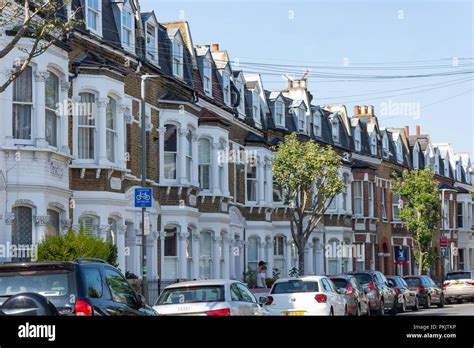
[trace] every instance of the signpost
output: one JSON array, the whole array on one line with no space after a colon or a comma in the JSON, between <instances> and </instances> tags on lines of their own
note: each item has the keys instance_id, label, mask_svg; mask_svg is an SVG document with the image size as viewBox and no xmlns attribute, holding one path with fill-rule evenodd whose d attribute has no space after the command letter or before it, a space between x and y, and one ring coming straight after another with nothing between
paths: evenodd
<instances>
[{"instance_id":1,"label":"signpost","mask_svg":"<svg viewBox=\"0 0 474 348\"><path fill-rule=\"evenodd\" d=\"M448 238L445 236L441 236L440 239L440 247L442 247L443 248L448 247Z\"/></svg>"},{"instance_id":2,"label":"signpost","mask_svg":"<svg viewBox=\"0 0 474 348\"><path fill-rule=\"evenodd\" d=\"M148 188L136 188L135 191L135 202L134 206L137 208L151 208L152 206L152 189Z\"/></svg>"}]
</instances>

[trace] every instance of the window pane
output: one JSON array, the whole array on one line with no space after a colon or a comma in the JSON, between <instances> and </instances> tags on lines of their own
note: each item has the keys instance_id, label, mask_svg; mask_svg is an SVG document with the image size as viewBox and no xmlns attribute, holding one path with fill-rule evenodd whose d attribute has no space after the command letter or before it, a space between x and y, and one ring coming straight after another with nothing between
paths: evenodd
<instances>
[{"instance_id":1,"label":"window pane","mask_svg":"<svg viewBox=\"0 0 474 348\"><path fill-rule=\"evenodd\" d=\"M78 125L94 125L95 123L96 108L95 107L95 95L90 93L80 93L80 104L78 108Z\"/></svg>"},{"instance_id":2,"label":"window pane","mask_svg":"<svg viewBox=\"0 0 474 348\"><path fill-rule=\"evenodd\" d=\"M248 256L248 260L251 261L258 261L258 252L257 245L258 247L258 242L256 238L249 238L248 251L249 255Z\"/></svg>"},{"instance_id":3,"label":"window pane","mask_svg":"<svg viewBox=\"0 0 474 348\"><path fill-rule=\"evenodd\" d=\"M46 79L45 86L45 101L46 107L51 109L56 110L58 102L59 102L59 79L54 73L50 72L48 78Z\"/></svg>"},{"instance_id":4,"label":"window pane","mask_svg":"<svg viewBox=\"0 0 474 348\"><path fill-rule=\"evenodd\" d=\"M207 139L200 139L199 142L199 163L204 164L210 164L210 141Z\"/></svg>"},{"instance_id":5,"label":"window pane","mask_svg":"<svg viewBox=\"0 0 474 348\"><path fill-rule=\"evenodd\" d=\"M16 139L23 139L27 140L31 139L31 105L17 105L13 104L13 136Z\"/></svg>"},{"instance_id":6,"label":"window pane","mask_svg":"<svg viewBox=\"0 0 474 348\"><path fill-rule=\"evenodd\" d=\"M83 270L87 292L87 296L91 298L100 298L102 295L103 289L101 276L99 270L94 268L89 268L85 267Z\"/></svg>"},{"instance_id":7,"label":"window pane","mask_svg":"<svg viewBox=\"0 0 474 348\"><path fill-rule=\"evenodd\" d=\"M166 125L165 128L166 128L164 141L164 151L171 152L176 152L177 150L177 131L176 126L172 125Z\"/></svg>"},{"instance_id":8,"label":"window pane","mask_svg":"<svg viewBox=\"0 0 474 348\"><path fill-rule=\"evenodd\" d=\"M177 256L176 244L177 240L176 238L177 230L176 228L172 228L168 229L165 229L164 253L164 256Z\"/></svg>"},{"instance_id":9,"label":"window pane","mask_svg":"<svg viewBox=\"0 0 474 348\"><path fill-rule=\"evenodd\" d=\"M200 185L201 189L209 189L210 187L210 166L208 165L199 165L199 173Z\"/></svg>"},{"instance_id":10,"label":"window pane","mask_svg":"<svg viewBox=\"0 0 474 348\"><path fill-rule=\"evenodd\" d=\"M49 209L48 208L47 213L49 217L49 221L47 227L47 234L52 235L59 235L60 229L60 213L54 210Z\"/></svg>"},{"instance_id":11,"label":"window pane","mask_svg":"<svg viewBox=\"0 0 474 348\"><path fill-rule=\"evenodd\" d=\"M22 74L18 76L18 77L13 83L13 101L24 102L32 102L32 67L27 67Z\"/></svg>"},{"instance_id":12,"label":"window pane","mask_svg":"<svg viewBox=\"0 0 474 348\"><path fill-rule=\"evenodd\" d=\"M46 135L46 141L52 146L57 146L57 116L54 112L50 110L46 110L46 125L45 129Z\"/></svg>"},{"instance_id":13,"label":"window pane","mask_svg":"<svg viewBox=\"0 0 474 348\"><path fill-rule=\"evenodd\" d=\"M78 155L80 159L94 159L94 136L95 136L94 132L94 128L79 128L78 133Z\"/></svg>"},{"instance_id":14,"label":"window pane","mask_svg":"<svg viewBox=\"0 0 474 348\"><path fill-rule=\"evenodd\" d=\"M106 282L111 292L113 302L123 303L129 305L134 305L136 301L135 300L135 296L133 290L128 282L124 279L122 275L115 271L107 269L105 273Z\"/></svg>"},{"instance_id":15,"label":"window pane","mask_svg":"<svg viewBox=\"0 0 474 348\"><path fill-rule=\"evenodd\" d=\"M165 153L164 156L164 175L165 179L176 179L176 154L174 153Z\"/></svg>"}]
</instances>

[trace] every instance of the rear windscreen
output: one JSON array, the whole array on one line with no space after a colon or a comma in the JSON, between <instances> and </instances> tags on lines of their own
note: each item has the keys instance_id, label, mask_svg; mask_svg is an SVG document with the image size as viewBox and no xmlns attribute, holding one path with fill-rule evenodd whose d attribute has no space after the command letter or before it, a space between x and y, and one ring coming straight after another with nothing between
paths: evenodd
<instances>
[{"instance_id":1,"label":"rear windscreen","mask_svg":"<svg viewBox=\"0 0 474 348\"><path fill-rule=\"evenodd\" d=\"M282 294L291 293L312 292L319 292L318 282L302 281L290 281L288 282L282 282L275 284L270 294Z\"/></svg>"},{"instance_id":2,"label":"rear windscreen","mask_svg":"<svg viewBox=\"0 0 474 348\"><path fill-rule=\"evenodd\" d=\"M471 275L470 272L458 272L454 273L451 273L447 274L446 279L447 280L452 280L467 279L471 279Z\"/></svg>"},{"instance_id":3,"label":"rear windscreen","mask_svg":"<svg viewBox=\"0 0 474 348\"><path fill-rule=\"evenodd\" d=\"M220 302L224 301L225 297L224 286L215 285L217 286L199 286L176 288L165 289L162 294L157 301L156 305L180 304L187 303L212 302Z\"/></svg>"},{"instance_id":4,"label":"rear windscreen","mask_svg":"<svg viewBox=\"0 0 474 348\"><path fill-rule=\"evenodd\" d=\"M338 289L339 288L345 288L347 285L347 281L345 279L337 278L331 278L331 279Z\"/></svg>"},{"instance_id":5,"label":"rear windscreen","mask_svg":"<svg viewBox=\"0 0 474 348\"><path fill-rule=\"evenodd\" d=\"M71 278L72 272L65 270L46 271L24 271L16 272L0 273L0 296L10 296L26 292L32 292L40 294L47 297L60 296L64 296L71 293Z\"/></svg>"},{"instance_id":6,"label":"rear windscreen","mask_svg":"<svg viewBox=\"0 0 474 348\"><path fill-rule=\"evenodd\" d=\"M405 280L409 287L415 287L420 285L420 280L417 278L405 278Z\"/></svg>"},{"instance_id":7,"label":"rear windscreen","mask_svg":"<svg viewBox=\"0 0 474 348\"><path fill-rule=\"evenodd\" d=\"M371 278L370 274L364 273L358 273L353 275L359 281L359 283L364 284L370 283L372 282L372 278Z\"/></svg>"}]
</instances>

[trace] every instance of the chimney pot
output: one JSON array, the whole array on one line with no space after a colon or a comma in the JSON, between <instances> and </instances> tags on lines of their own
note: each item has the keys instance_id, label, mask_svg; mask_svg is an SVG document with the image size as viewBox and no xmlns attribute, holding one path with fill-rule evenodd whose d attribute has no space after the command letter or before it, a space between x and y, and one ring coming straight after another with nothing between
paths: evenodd
<instances>
[{"instance_id":1,"label":"chimney pot","mask_svg":"<svg viewBox=\"0 0 474 348\"><path fill-rule=\"evenodd\" d=\"M354 115L359 115L360 113L360 107L359 105L355 105L354 108Z\"/></svg>"},{"instance_id":2,"label":"chimney pot","mask_svg":"<svg viewBox=\"0 0 474 348\"><path fill-rule=\"evenodd\" d=\"M418 137L421 133L421 128L418 124L416 127L416 134Z\"/></svg>"},{"instance_id":3,"label":"chimney pot","mask_svg":"<svg viewBox=\"0 0 474 348\"><path fill-rule=\"evenodd\" d=\"M405 126L405 132L407 137L410 136L409 127L410 126Z\"/></svg>"},{"instance_id":4,"label":"chimney pot","mask_svg":"<svg viewBox=\"0 0 474 348\"><path fill-rule=\"evenodd\" d=\"M368 108L367 114L368 113L370 115L374 115L374 109L373 105L369 105Z\"/></svg>"},{"instance_id":5,"label":"chimney pot","mask_svg":"<svg viewBox=\"0 0 474 348\"><path fill-rule=\"evenodd\" d=\"M213 45L212 43L211 51L214 52L219 51L219 45L218 43L214 43Z\"/></svg>"},{"instance_id":6,"label":"chimney pot","mask_svg":"<svg viewBox=\"0 0 474 348\"><path fill-rule=\"evenodd\" d=\"M361 114L366 115L367 113L367 107L368 106L364 105L362 106L361 107Z\"/></svg>"}]
</instances>

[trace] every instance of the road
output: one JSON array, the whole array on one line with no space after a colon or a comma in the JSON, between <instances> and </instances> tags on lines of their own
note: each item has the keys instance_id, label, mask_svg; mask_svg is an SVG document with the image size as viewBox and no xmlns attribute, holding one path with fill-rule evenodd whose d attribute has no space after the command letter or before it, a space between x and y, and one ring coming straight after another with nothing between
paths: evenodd
<instances>
[{"instance_id":1,"label":"road","mask_svg":"<svg viewBox=\"0 0 474 348\"><path fill-rule=\"evenodd\" d=\"M417 316L444 316L467 315L474 315L474 303L465 303L459 304L448 304L443 308L438 308L437 306L433 306L429 309L419 309L419 311L415 312L409 310L404 313L400 313L397 315L406 316L414 315Z\"/></svg>"}]
</instances>

